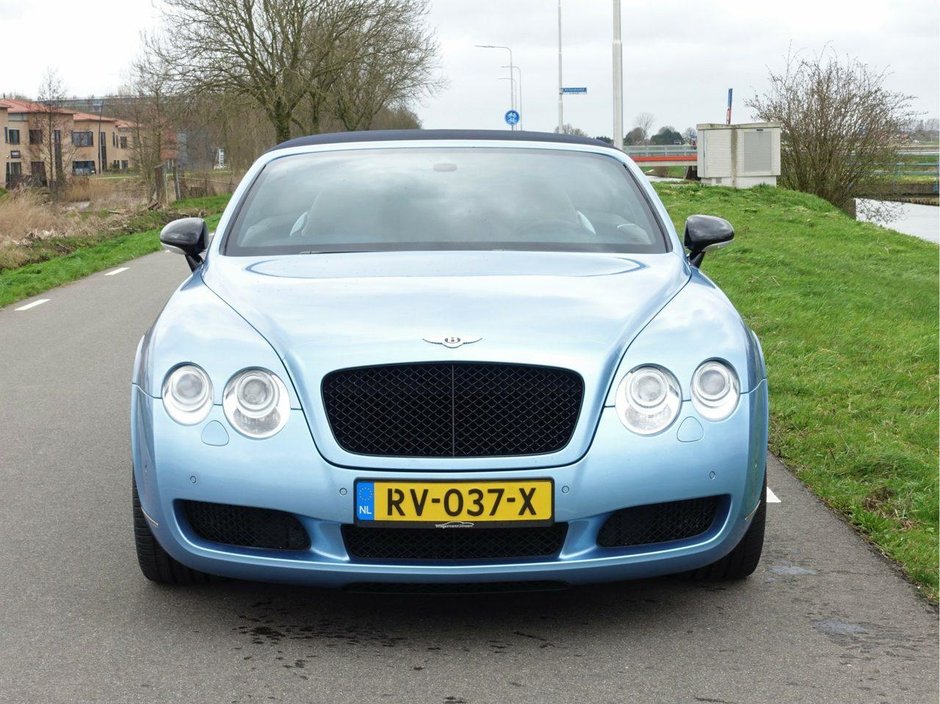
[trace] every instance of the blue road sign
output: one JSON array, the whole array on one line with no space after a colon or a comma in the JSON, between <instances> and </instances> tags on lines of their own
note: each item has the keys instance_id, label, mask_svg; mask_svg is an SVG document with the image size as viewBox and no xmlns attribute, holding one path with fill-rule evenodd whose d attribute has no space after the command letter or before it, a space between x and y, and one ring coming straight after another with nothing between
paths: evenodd
<instances>
[{"instance_id":1,"label":"blue road sign","mask_svg":"<svg viewBox=\"0 0 940 704\"><path fill-rule=\"evenodd\" d=\"M504 118L506 123L511 126L518 124L520 120L520 116L519 112L513 109L509 109L505 114Z\"/></svg>"},{"instance_id":2,"label":"blue road sign","mask_svg":"<svg viewBox=\"0 0 940 704\"><path fill-rule=\"evenodd\" d=\"M587 94L587 87L562 87L562 94Z\"/></svg>"}]
</instances>

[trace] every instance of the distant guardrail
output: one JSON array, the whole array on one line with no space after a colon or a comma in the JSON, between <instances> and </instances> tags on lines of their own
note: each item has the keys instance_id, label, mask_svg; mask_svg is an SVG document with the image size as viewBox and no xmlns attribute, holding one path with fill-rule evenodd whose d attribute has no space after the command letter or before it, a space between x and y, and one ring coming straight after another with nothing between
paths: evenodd
<instances>
[{"instance_id":1,"label":"distant guardrail","mask_svg":"<svg viewBox=\"0 0 940 704\"><path fill-rule=\"evenodd\" d=\"M696 156L697 150L695 146L689 145L631 145L623 147L626 154L632 157L683 157Z\"/></svg>"}]
</instances>

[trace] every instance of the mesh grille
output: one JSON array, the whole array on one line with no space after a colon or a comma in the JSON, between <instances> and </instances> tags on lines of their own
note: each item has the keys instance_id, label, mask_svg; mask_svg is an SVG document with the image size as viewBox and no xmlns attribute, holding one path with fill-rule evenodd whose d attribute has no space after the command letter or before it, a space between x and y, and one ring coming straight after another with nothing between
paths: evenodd
<instances>
[{"instance_id":1,"label":"mesh grille","mask_svg":"<svg viewBox=\"0 0 940 704\"><path fill-rule=\"evenodd\" d=\"M567 523L558 523L546 528L488 528L454 529L365 528L352 525L343 525L342 532L347 551L351 557L365 559L440 560L477 560L511 558L533 558L554 556L561 550L567 531Z\"/></svg>"},{"instance_id":2,"label":"mesh grille","mask_svg":"<svg viewBox=\"0 0 940 704\"><path fill-rule=\"evenodd\" d=\"M372 455L418 457L470 457L542 454L558 451L568 443L575 427L583 395L583 380L574 372L557 368L496 364L459 363L433 363L355 368L333 372L324 378L322 390L330 426L339 445L349 452Z\"/></svg>"},{"instance_id":3,"label":"mesh grille","mask_svg":"<svg viewBox=\"0 0 940 704\"><path fill-rule=\"evenodd\" d=\"M273 510L193 501L182 501L183 511L188 522L198 536L208 541L246 547L279 550L304 550L310 547L309 536L296 517L288 513Z\"/></svg>"},{"instance_id":4,"label":"mesh grille","mask_svg":"<svg viewBox=\"0 0 940 704\"><path fill-rule=\"evenodd\" d=\"M702 498L646 505L619 510L612 514L603 525L598 536L598 545L602 547L625 547L666 542L690 538L701 534L708 530L715 519L720 497L714 496Z\"/></svg>"}]
</instances>

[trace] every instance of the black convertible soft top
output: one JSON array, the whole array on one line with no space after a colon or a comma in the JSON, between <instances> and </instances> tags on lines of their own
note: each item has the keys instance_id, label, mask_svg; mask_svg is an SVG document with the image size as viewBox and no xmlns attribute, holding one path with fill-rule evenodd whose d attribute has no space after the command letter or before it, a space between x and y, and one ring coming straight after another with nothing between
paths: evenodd
<instances>
[{"instance_id":1,"label":"black convertible soft top","mask_svg":"<svg viewBox=\"0 0 940 704\"><path fill-rule=\"evenodd\" d=\"M384 130L362 131L321 134L295 138L278 144L269 151L301 146L358 142L416 140L489 140L512 141L532 141L554 143L580 144L603 147L611 146L597 139L556 133L501 130L409 129L407 130Z\"/></svg>"}]
</instances>

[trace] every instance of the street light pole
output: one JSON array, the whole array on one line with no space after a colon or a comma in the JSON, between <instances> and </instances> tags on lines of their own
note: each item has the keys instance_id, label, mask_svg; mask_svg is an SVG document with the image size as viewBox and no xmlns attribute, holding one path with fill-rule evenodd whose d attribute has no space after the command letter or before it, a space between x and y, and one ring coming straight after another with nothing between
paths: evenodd
<instances>
[{"instance_id":1,"label":"street light pole","mask_svg":"<svg viewBox=\"0 0 940 704\"><path fill-rule=\"evenodd\" d=\"M97 134L93 140L93 144L97 144L98 146L97 162L98 166L98 174L102 174L102 152L103 146L101 138L101 128L103 104L102 100L97 100L98 116L98 129Z\"/></svg>"},{"instance_id":2,"label":"street light pole","mask_svg":"<svg viewBox=\"0 0 940 704\"><path fill-rule=\"evenodd\" d=\"M562 61L562 9L561 0L558 0L558 130L559 134L563 132L564 126L563 104Z\"/></svg>"},{"instance_id":3,"label":"street light pole","mask_svg":"<svg viewBox=\"0 0 940 704\"><path fill-rule=\"evenodd\" d=\"M503 66L500 68L509 68L518 72L518 111L520 115L524 115L523 106L523 98L522 75L521 68L518 66ZM521 117L518 126L521 131Z\"/></svg>"},{"instance_id":4,"label":"street light pole","mask_svg":"<svg viewBox=\"0 0 940 704\"><path fill-rule=\"evenodd\" d=\"M613 5L613 111L613 143L616 148L623 149L623 102L622 51L621 28L621 0L614 0Z\"/></svg>"},{"instance_id":5,"label":"street light pole","mask_svg":"<svg viewBox=\"0 0 940 704\"><path fill-rule=\"evenodd\" d=\"M512 51L510 47L501 45L474 45L478 48L497 49L506 50L509 54L510 82L510 108L515 110L515 78L513 69L514 67ZM515 130L515 125L510 125L510 130Z\"/></svg>"}]
</instances>

